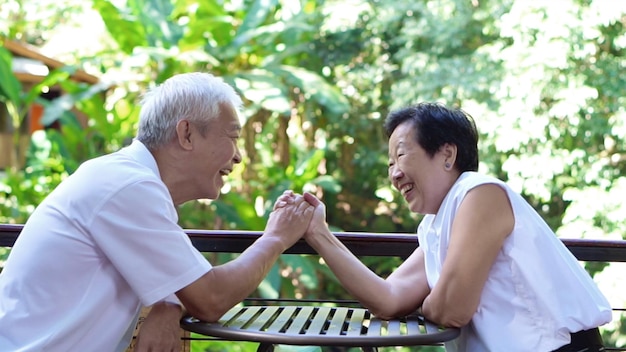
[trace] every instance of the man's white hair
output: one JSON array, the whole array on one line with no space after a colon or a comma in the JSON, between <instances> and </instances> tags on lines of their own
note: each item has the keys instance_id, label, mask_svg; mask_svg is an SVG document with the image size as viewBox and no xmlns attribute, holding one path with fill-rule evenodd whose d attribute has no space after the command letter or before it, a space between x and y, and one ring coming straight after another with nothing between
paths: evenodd
<instances>
[{"instance_id":1,"label":"man's white hair","mask_svg":"<svg viewBox=\"0 0 626 352\"><path fill-rule=\"evenodd\" d=\"M211 121L219 116L222 107L231 106L238 114L242 106L242 100L232 87L219 78L207 73L194 72L175 75L169 78L160 85L148 91L144 96L141 102L142 107L140 112L137 139L143 143L150 150L156 149L170 142L175 136L176 125L181 119L186 119L193 123L200 129L201 133L205 133Z\"/></svg>"}]
</instances>

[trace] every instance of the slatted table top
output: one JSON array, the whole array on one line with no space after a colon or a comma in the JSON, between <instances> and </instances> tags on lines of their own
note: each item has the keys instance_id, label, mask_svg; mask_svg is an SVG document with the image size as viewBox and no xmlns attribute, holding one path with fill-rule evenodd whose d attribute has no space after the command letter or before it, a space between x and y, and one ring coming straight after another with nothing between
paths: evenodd
<instances>
[{"instance_id":1,"label":"slatted table top","mask_svg":"<svg viewBox=\"0 0 626 352\"><path fill-rule=\"evenodd\" d=\"M184 317L181 321L181 327L186 330L204 335L235 341L250 341L264 343L295 345L374 347L390 346L406 346L438 344L458 337L460 330L453 328L441 328L417 315L409 316L392 320L383 320L373 317L366 309L345 307L301 306L242 306L231 309L216 323L207 323L190 316Z\"/></svg>"}]
</instances>

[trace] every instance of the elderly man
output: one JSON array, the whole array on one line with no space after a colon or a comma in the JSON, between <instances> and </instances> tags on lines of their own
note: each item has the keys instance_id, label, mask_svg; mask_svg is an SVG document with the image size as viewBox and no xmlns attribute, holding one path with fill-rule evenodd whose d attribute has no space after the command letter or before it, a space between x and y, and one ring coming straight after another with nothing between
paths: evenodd
<instances>
[{"instance_id":1,"label":"elderly man","mask_svg":"<svg viewBox=\"0 0 626 352\"><path fill-rule=\"evenodd\" d=\"M137 345L138 350L177 350L171 331L176 331L182 304L188 312L203 320L215 321L257 287L279 255L302 236L313 214L313 208L300 196L272 211L263 235L234 261L213 267L195 248L177 222L176 206L189 200L218 197L226 177L241 160L237 144L241 128L238 116L241 100L234 90L220 79L205 73L188 73L172 77L148 93L143 100L137 137L131 145L117 152L88 161L51 193L36 209L25 225L0 276L0 351L122 351L128 346L141 306L153 306L145 324Z\"/></svg>"}]
</instances>

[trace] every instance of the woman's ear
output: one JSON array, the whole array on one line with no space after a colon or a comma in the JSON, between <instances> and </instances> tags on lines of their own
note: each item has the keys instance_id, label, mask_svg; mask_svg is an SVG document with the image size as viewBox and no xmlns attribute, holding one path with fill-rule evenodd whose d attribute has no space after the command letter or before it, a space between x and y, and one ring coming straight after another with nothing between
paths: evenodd
<instances>
[{"instance_id":1,"label":"woman's ear","mask_svg":"<svg viewBox=\"0 0 626 352\"><path fill-rule=\"evenodd\" d=\"M450 170L454 168L455 163L457 155L457 146L453 144L447 143L442 146L440 150L442 153L444 160L444 167L446 170Z\"/></svg>"}]
</instances>

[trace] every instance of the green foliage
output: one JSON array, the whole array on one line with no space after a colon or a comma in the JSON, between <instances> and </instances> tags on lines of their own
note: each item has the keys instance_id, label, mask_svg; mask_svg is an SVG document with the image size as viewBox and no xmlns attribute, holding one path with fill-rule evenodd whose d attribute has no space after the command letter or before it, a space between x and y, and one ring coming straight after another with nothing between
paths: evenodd
<instances>
[{"instance_id":1,"label":"green foliage","mask_svg":"<svg viewBox=\"0 0 626 352\"><path fill-rule=\"evenodd\" d=\"M393 108L426 100L461 106L473 116L480 131L481 171L497 176L522 193L561 237L624 238L626 206L619 195L626 194L626 84L623 79L626 6L589 1L527 3L508 0L467 1L389 0L364 1L262 0L227 1L159 0L24 2L26 7L8 11L10 20L0 26L0 32L35 43L54 36L54 21L28 16L38 7L58 20L64 6L72 14L91 9L98 11L108 33L101 49L81 61L117 75L115 86L81 84L69 79L77 65L52 71L43 82L25 89L11 73L10 53L0 47L0 101L7 105L13 129L18 130L32 102L46 104L45 122L58 121L62 128L37 132L32 138L25 169L7 169L0 180L0 221L21 223L53 188L85 160L122 148L135 133L138 114L137 99L144 90L178 72L208 71L222 77L236 88L245 101L242 147L245 167L236 169L219 200L190 202L179 207L181 226L188 228L262 230L276 197L286 189L315 192L327 204L328 220L335 230L378 232L414 232L421 217L411 214L387 180L387 142L381 128L383 117ZM256 294L268 298L277 296L351 298L316 256L283 256ZM401 263L387 258L363 258L366 264L384 277ZM622 317L603 331L608 342L624 347ZM38 98L44 88L59 84L67 94L49 103ZM604 285L613 266L587 265L587 269ZM224 351L234 346L211 342L194 350ZM209 255L215 264L232 259L232 254ZM77 109L89 118L86 125L78 124ZM612 306L624 306L623 296L615 295ZM242 346L242 352L255 347Z\"/></svg>"},{"instance_id":2,"label":"green foliage","mask_svg":"<svg viewBox=\"0 0 626 352\"><path fill-rule=\"evenodd\" d=\"M12 56L10 52L3 47L0 47L0 77L4 78L0 82L0 96L4 102L14 102L18 105L20 102L21 84L12 73Z\"/></svg>"}]
</instances>

